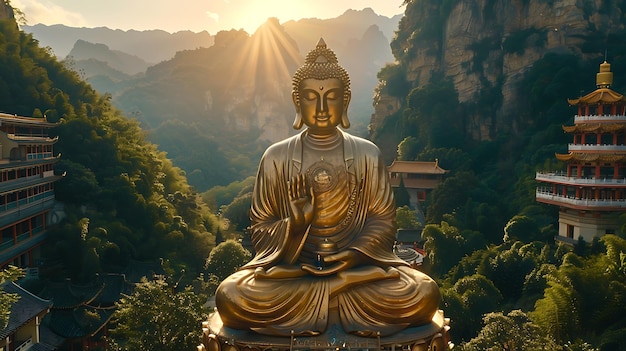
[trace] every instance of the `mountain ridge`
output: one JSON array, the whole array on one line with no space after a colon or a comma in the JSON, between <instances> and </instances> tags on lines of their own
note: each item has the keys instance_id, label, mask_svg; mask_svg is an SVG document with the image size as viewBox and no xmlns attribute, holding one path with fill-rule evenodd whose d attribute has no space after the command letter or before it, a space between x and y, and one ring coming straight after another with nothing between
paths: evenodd
<instances>
[{"instance_id":1,"label":"mountain ridge","mask_svg":"<svg viewBox=\"0 0 626 351\"><path fill-rule=\"evenodd\" d=\"M212 46L214 37L206 31L199 32L185 31L170 33L163 30L129 30L111 29L107 27L97 27L93 28L81 27L71 27L60 24L51 25L37 24L33 26L23 25L21 29L31 34L39 41L41 46L52 48L56 56L61 59L67 56L78 39L97 44L104 44L114 50L122 51L141 58L147 62L154 64L172 58L177 51Z\"/></svg>"}]
</instances>

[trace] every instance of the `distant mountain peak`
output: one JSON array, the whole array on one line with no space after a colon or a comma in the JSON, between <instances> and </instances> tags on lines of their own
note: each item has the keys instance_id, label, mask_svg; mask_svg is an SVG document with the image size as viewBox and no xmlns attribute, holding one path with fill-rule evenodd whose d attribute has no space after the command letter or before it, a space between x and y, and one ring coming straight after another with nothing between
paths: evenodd
<instances>
[{"instance_id":1,"label":"distant mountain peak","mask_svg":"<svg viewBox=\"0 0 626 351\"><path fill-rule=\"evenodd\" d=\"M344 13L344 15L358 13L366 15L373 15L380 16L370 7L366 7L360 10L351 9L347 9Z\"/></svg>"}]
</instances>

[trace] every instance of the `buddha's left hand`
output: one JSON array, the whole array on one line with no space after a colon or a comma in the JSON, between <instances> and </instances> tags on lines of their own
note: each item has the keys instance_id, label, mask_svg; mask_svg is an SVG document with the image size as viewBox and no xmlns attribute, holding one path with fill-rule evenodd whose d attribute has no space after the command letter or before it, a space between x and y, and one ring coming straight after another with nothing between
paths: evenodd
<instances>
[{"instance_id":1,"label":"buddha's left hand","mask_svg":"<svg viewBox=\"0 0 626 351\"><path fill-rule=\"evenodd\" d=\"M303 264L302 269L313 275L320 276L326 276L335 274L342 271L346 270L363 263L367 260L365 255L355 250L346 250L324 257L323 262L330 265L321 269L309 264Z\"/></svg>"}]
</instances>

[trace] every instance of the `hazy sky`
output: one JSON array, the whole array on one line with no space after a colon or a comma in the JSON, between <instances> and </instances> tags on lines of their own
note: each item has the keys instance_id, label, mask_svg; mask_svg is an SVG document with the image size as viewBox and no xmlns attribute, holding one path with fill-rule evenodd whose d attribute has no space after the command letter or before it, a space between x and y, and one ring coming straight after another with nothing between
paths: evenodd
<instances>
[{"instance_id":1,"label":"hazy sky","mask_svg":"<svg viewBox=\"0 0 626 351\"><path fill-rule=\"evenodd\" d=\"M98 27L105 26L112 29L135 30L162 29L172 33L181 30L191 30L196 32L206 30L211 34L224 29L243 29L251 33L269 17L277 17L281 23L292 19L297 20L303 18L315 17L323 19L337 17L350 8L358 10L369 7L378 14L390 17L404 12L403 0L108 0L104 1L94 0L11 0L12 5L25 12L27 24L32 25L39 23L48 24L63 24L75 27Z\"/></svg>"}]
</instances>

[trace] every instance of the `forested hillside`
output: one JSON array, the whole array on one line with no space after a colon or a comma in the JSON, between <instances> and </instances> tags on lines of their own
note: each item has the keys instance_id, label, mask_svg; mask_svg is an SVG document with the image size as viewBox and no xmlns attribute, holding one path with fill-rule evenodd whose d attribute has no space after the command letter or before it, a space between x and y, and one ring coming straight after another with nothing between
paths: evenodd
<instances>
[{"instance_id":1,"label":"forested hillside","mask_svg":"<svg viewBox=\"0 0 626 351\"><path fill-rule=\"evenodd\" d=\"M73 71L68 69L28 34L20 31L13 19L1 19L0 24L0 112L45 118L50 122L59 123L52 133L60 138L54 149L61 155L55 171L66 176L56 184L56 198L64 204L67 216L61 225L50 230L50 245L46 245L43 254L46 263L41 273L52 279L69 277L78 282L93 280L97 272L122 272L131 260L150 261L163 260L165 267L177 272L184 268L191 279L197 276L214 243L218 221L190 188L183 173L153 144L146 141L145 134L136 122L125 117L110 104L110 96L98 94Z\"/></svg>"},{"instance_id":2,"label":"forested hillside","mask_svg":"<svg viewBox=\"0 0 626 351\"><path fill-rule=\"evenodd\" d=\"M406 11L391 46L397 62L380 70L376 112L371 125L371 137L382 149L387 159L439 161L439 165L451 171L427 201L426 226L422 234L423 245L428 254L425 270L437 278L444 294L443 308L452 320L452 337L463 350L505 349L526 350L626 350L626 306L626 241L623 236L608 235L591 243L580 242L573 248L555 242L558 215L557 208L535 203L535 172L541 170L559 170L563 167L554 156L555 152L565 153L571 137L563 132L562 125L572 124L575 110L567 105L567 100L595 90L595 74L605 58L611 63L615 76L613 90L626 93L625 1L515 1L483 0L467 1L405 0Z\"/></svg>"}]
</instances>

